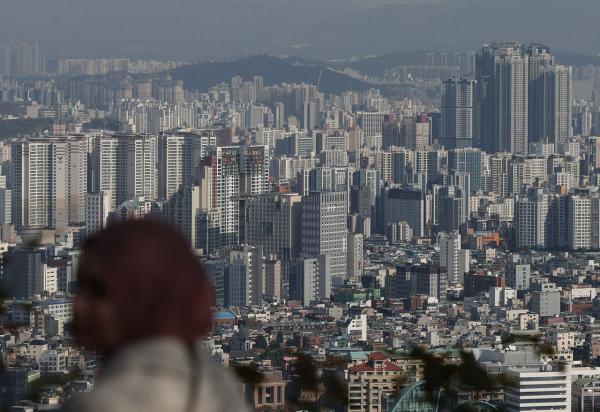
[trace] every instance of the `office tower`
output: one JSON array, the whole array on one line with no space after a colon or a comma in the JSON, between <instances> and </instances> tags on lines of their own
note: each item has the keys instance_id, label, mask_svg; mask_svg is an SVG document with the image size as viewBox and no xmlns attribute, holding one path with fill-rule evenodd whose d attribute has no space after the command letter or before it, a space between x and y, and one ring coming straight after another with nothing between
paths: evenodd
<instances>
[{"instance_id":1,"label":"office tower","mask_svg":"<svg viewBox=\"0 0 600 412\"><path fill-rule=\"evenodd\" d=\"M312 302L324 299L329 299L331 295L331 285L332 281L330 271L331 267L329 255L322 255L318 258L306 258L302 257L294 261L290 272L290 279L289 294L290 300L295 300L300 301L303 306L309 306Z\"/></svg>"},{"instance_id":2,"label":"office tower","mask_svg":"<svg viewBox=\"0 0 600 412\"><path fill-rule=\"evenodd\" d=\"M163 134L158 137L158 197L165 200L178 190L180 185L195 183L196 172L201 159L207 155L209 148L217 146L217 137L211 128L206 130L179 131L175 134Z\"/></svg>"},{"instance_id":3,"label":"office tower","mask_svg":"<svg viewBox=\"0 0 600 412\"><path fill-rule=\"evenodd\" d=\"M27 399L30 395L30 390L29 386L30 376L35 376L39 377L39 372L33 372L27 367L4 367L0 372L0 408L8 410L18 405L20 401Z\"/></svg>"},{"instance_id":4,"label":"office tower","mask_svg":"<svg viewBox=\"0 0 600 412\"><path fill-rule=\"evenodd\" d=\"M397 265L395 274L392 275L388 274L385 280L385 294L387 298L400 299L409 299L414 292L413 287L411 268L411 266ZM414 287L416 288L416 281Z\"/></svg>"},{"instance_id":5,"label":"office tower","mask_svg":"<svg viewBox=\"0 0 600 412\"><path fill-rule=\"evenodd\" d=\"M218 211L204 208L197 211L196 220L196 248L202 251L204 255L211 255L218 254L221 249L221 231Z\"/></svg>"},{"instance_id":6,"label":"office tower","mask_svg":"<svg viewBox=\"0 0 600 412\"><path fill-rule=\"evenodd\" d=\"M0 275L0 284L5 294L18 299L28 299L32 297L36 294L41 294L44 290L44 266L45 252L43 248L25 247L13 247L3 253L2 271Z\"/></svg>"},{"instance_id":7,"label":"office tower","mask_svg":"<svg viewBox=\"0 0 600 412\"><path fill-rule=\"evenodd\" d=\"M202 263L206 269L206 275L214 289L215 299L215 307L223 307L225 304L225 274L228 263L227 259L221 257L217 258L204 256L200 258Z\"/></svg>"},{"instance_id":8,"label":"office tower","mask_svg":"<svg viewBox=\"0 0 600 412\"><path fill-rule=\"evenodd\" d=\"M470 179L470 193L473 194L482 189L482 184L484 168L485 155L481 150L474 148L464 148L462 149L456 149L448 152L448 169L461 173L468 174Z\"/></svg>"},{"instance_id":9,"label":"office tower","mask_svg":"<svg viewBox=\"0 0 600 412\"><path fill-rule=\"evenodd\" d=\"M439 143L441 138L442 116L441 112L428 112L427 115L430 125L430 141Z\"/></svg>"},{"instance_id":10,"label":"office tower","mask_svg":"<svg viewBox=\"0 0 600 412\"><path fill-rule=\"evenodd\" d=\"M519 249L542 249L546 247L547 237L546 232L548 228L548 195L540 189L530 191L525 195L517 195L515 199L514 211L515 215L514 219L515 223L516 247Z\"/></svg>"},{"instance_id":11,"label":"office tower","mask_svg":"<svg viewBox=\"0 0 600 412\"><path fill-rule=\"evenodd\" d=\"M85 218L85 199L87 187L87 158L86 143L83 138L29 138L12 144L13 175L12 179L13 197L12 220L17 228L46 229L66 230L67 226L84 222Z\"/></svg>"},{"instance_id":12,"label":"office tower","mask_svg":"<svg viewBox=\"0 0 600 412\"><path fill-rule=\"evenodd\" d=\"M538 410L562 412L571 412L571 379L570 364L563 370L549 365L545 366L531 367L520 366L508 368L507 373L508 378L511 383L506 389L505 401L507 412L514 412L533 409L532 404Z\"/></svg>"},{"instance_id":13,"label":"office tower","mask_svg":"<svg viewBox=\"0 0 600 412\"><path fill-rule=\"evenodd\" d=\"M86 228L86 236L88 237L105 228L108 222L109 216L112 209L111 204L112 195L108 192L104 191L93 193L87 193L86 196L85 222Z\"/></svg>"},{"instance_id":14,"label":"office tower","mask_svg":"<svg viewBox=\"0 0 600 412\"><path fill-rule=\"evenodd\" d=\"M106 191L111 193L111 208L115 209L119 205L128 200L138 197L143 197L147 200L155 200L157 196L157 140L155 136L136 134L116 134L97 137L94 141L91 158L92 179L91 186L91 192Z\"/></svg>"},{"instance_id":15,"label":"office tower","mask_svg":"<svg viewBox=\"0 0 600 412\"><path fill-rule=\"evenodd\" d=\"M449 282L456 282L464 285L464 275L469 272L469 249L463 250L461 246L461 237L459 233L455 232L454 233L441 235L439 239L440 253L440 267L446 268Z\"/></svg>"},{"instance_id":16,"label":"office tower","mask_svg":"<svg viewBox=\"0 0 600 412\"><path fill-rule=\"evenodd\" d=\"M225 271L225 280L224 284L225 294L225 305L243 307L262 304L263 276L263 256L262 249L248 246L242 246L228 251L228 265Z\"/></svg>"},{"instance_id":17,"label":"office tower","mask_svg":"<svg viewBox=\"0 0 600 412\"><path fill-rule=\"evenodd\" d=\"M473 144L473 126L474 120L473 116L474 98L474 91L475 81L464 79L453 79L442 82L441 120L441 144L447 149L469 147Z\"/></svg>"},{"instance_id":18,"label":"office tower","mask_svg":"<svg viewBox=\"0 0 600 412\"><path fill-rule=\"evenodd\" d=\"M347 275L348 279L360 279L362 275L363 265L364 265L363 258L363 234L348 233L347 248Z\"/></svg>"},{"instance_id":19,"label":"office tower","mask_svg":"<svg viewBox=\"0 0 600 412\"><path fill-rule=\"evenodd\" d=\"M534 44L529 47L529 139L534 142L546 137L552 142L559 143L572 136L572 67L556 65L555 60L546 46Z\"/></svg>"},{"instance_id":20,"label":"office tower","mask_svg":"<svg viewBox=\"0 0 600 412\"><path fill-rule=\"evenodd\" d=\"M277 255L284 263L284 267L291 260L298 256L301 246L301 196L295 193L270 193L249 197L246 202L246 214L247 221L245 225L246 231L245 238L247 244L263 248L265 255Z\"/></svg>"},{"instance_id":21,"label":"office tower","mask_svg":"<svg viewBox=\"0 0 600 412\"><path fill-rule=\"evenodd\" d=\"M435 211L437 215L437 222L441 231L450 233L461 229L461 225L466 223L468 215L468 189L462 189L458 186L454 185L443 186L438 192L437 203L437 210Z\"/></svg>"},{"instance_id":22,"label":"office tower","mask_svg":"<svg viewBox=\"0 0 600 412\"><path fill-rule=\"evenodd\" d=\"M395 223L403 222L407 222L416 237L423 237L425 233L425 196L422 190L413 188L384 188L382 204L383 208L383 222L384 226Z\"/></svg>"},{"instance_id":23,"label":"office tower","mask_svg":"<svg viewBox=\"0 0 600 412\"><path fill-rule=\"evenodd\" d=\"M568 219L567 223L568 231L568 245L572 250L583 249L589 249L591 246L591 198L587 196L574 194L570 194L568 197Z\"/></svg>"},{"instance_id":24,"label":"office tower","mask_svg":"<svg viewBox=\"0 0 600 412\"><path fill-rule=\"evenodd\" d=\"M485 45L477 59L477 90L479 116L476 121L475 136L480 140L478 145L488 153L505 152L526 155L528 148L528 85L528 55L524 54L522 45L514 43Z\"/></svg>"},{"instance_id":25,"label":"office tower","mask_svg":"<svg viewBox=\"0 0 600 412\"><path fill-rule=\"evenodd\" d=\"M347 229L348 197L347 192L313 192L302 199L302 253L305 257L314 258L324 255L328 257L330 268L331 281L334 286L342 283L346 276L347 264Z\"/></svg>"}]
</instances>

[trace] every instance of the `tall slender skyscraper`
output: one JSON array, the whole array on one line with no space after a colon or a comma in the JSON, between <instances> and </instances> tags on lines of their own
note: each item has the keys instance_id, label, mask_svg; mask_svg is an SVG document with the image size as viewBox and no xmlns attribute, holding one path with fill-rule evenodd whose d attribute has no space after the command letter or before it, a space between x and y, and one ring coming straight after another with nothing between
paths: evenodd
<instances>
[{"instance_id":1,"label":"tall slender skyscraper","mask_svg":"<svg viewBox=\"0 0 600 412\"><path fill-rule=\"evenodd\" d=\"M441 114L442 114L441 129L441 143L448 149L454 148L471 147L473 138L473 103L474 89L475 81L466 79L451 79L443 82L442 89Z\"/></svg>"},{"instance_id":2,"label":"tall slender skyscraper","mask_svg":"<svg viewBox=\"0 0 600 412\"><path fill-rule=\"evenodd\" d=\"M572 68L568 66L556 65L555 60L546 46L535 44L529 46L529 141L537 141L545 137L552 142L558 143L572 136Z\"/></svg>"},{"instance_id":3,"label":"tall slender skyscraper","mask_svg":"<svg viewBox=\"0 0 600 412\"><path fill-rule=\"evenodd\" d=\"M478 108L479 114L476 125L476 135L479 140L479 144L487 153L504 152L526 155L528 148L528 83L529 56L523 52L523 45L515 43L503 43L483 46L481 53L477 56Z\"/></svg>"}]
</instances>

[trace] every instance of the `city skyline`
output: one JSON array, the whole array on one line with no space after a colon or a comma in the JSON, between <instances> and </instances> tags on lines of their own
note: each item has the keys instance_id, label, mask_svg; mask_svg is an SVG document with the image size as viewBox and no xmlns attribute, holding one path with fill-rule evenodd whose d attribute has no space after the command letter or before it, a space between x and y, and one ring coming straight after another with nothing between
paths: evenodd
<instances>
[{"instance_id":1,"label":"city skyline","mask_svg":"<svg viewBox=\"0 0 600 412\"><path fill-rule=\"evenodd\" d=\"M600 61L561 56L550 42L517 42L488 32L476 47L392 53L377 57L340 61L262 55L198 63L191 59L111 57L98 46L99 57L61 56L38 42L9 42L0 48L0 374L0 407L31 411L126 400L130 409L166 409L191 403L204 412L207 382L216 383L228 396L209 390L217 405L237 400L258 411L367 412L546 409L577 412L600 402L600 92ZM374 10L358 1L351 4L367 14L385 10L431 8L431 24L438 7L467 15L469 0L393 3L382 0ZM149 11L129 3L115 20ZM136 383L109 384L125 374ZM225 372L236 372L239 382L229 382ZM492 8L513 0L485 1ZM271 0L261 0L253 6L274 6ZM166 382L168 395L153 380ZM190 386L200 394L188 399ZM186 9L184 0L171 8ZM225 0L229 10L238 0Z\"/></svg>"}]
</instances>

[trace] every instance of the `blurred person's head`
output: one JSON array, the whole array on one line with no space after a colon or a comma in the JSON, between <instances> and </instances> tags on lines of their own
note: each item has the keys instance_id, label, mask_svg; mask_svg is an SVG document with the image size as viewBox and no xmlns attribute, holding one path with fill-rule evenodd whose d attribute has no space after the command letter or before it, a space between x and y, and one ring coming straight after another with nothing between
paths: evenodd
<instances>
[{"instance_id":1,"label":"blurred person's head","mask_svg":"<svg viewBox=\"0 0 600 412\"><path fill-rule=\"evenodd\" d=\"M74 334L80 344L111 352L128 343L156 337L172 337L189 344L209 332L213 291L200 264L189 248L189 243L175 228L154 220L144 219L113 224L87 240L83 248L83 254L78 273L78 290L74 304Z\"/></svg>"}]
</instances>

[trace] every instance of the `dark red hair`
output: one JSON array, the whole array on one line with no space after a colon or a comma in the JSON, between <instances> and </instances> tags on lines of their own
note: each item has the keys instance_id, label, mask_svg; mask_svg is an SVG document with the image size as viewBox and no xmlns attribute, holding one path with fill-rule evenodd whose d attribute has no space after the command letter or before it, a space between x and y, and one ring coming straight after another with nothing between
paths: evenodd
<instances>
[{"instance_id":1,"label":"dark red hair","mask_svg":"<svg viewBox=\"0 0 600 412\"><path fill-rule=\"evenodd\" d=\"M191 343L206 334L210 328L211 312L214 296L212 288L199 261L190 250L189 243L178 230L158 220L142 219L116 223L87 240L83 248L83 258L79 274L79 282L83 285L89 283L102 285L105 297L115 305L122 343L154 337L165 336L174 337L186 343ZM76 335L84 332L75 329Z\"/></svg>"}]
</instances>

